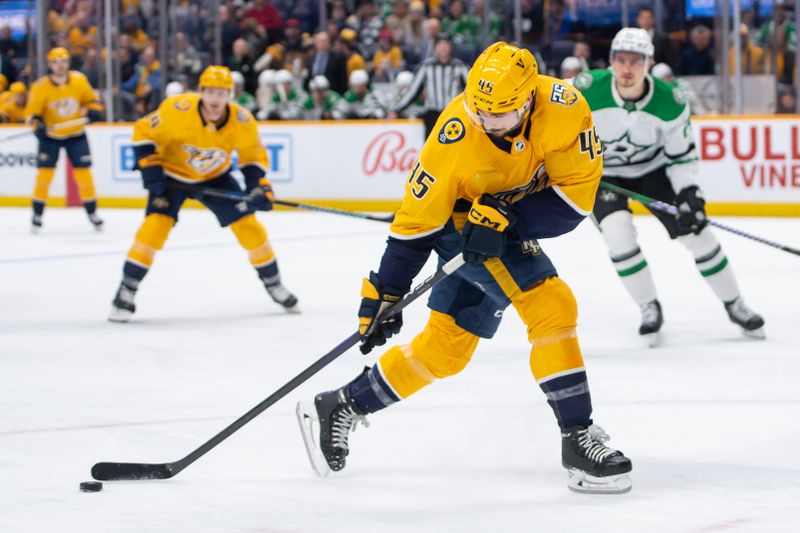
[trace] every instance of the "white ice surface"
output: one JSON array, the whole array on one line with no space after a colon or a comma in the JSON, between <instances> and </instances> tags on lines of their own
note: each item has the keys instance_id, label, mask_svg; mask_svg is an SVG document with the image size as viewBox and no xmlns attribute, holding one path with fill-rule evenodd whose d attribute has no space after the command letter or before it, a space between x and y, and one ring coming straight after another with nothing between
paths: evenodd
<instances>
[{"instance_id":1,"label":"white ice surface","mask_svg":"<svg viewBox=\"0 0 800 533\"><path fill-rule=\"evenodd\" d=\"M663 347L647 349L637 335L638 313L615 275L596 230L588 221L567 237L542 243L579 299L579 333L589 373L596 420L634 462L633 491L625 496L583 496L567 491L555 419L528 370L529 347L521 321L510 311L495 339L481 342L470 366L458 376L439 382L402 403L371 417L371 427L353 434L347 470L324 479L315 478L307 461L293 413L295 401L346 383L382 352L366 357L353 349L170 481L107 482L102 493L80 493L77 487L97 461L168 462L185 456L353 332L361 277L377 266L387 228L380 223L319 214L278 212L263 215L280 260L285 284L299 296L303 315L286 315L268 298L230 231L220 230L210 212L187 209L138 294L138 312L128 325L105 321L141 212L103 209L107 230L95 235L79 210L50 209L41 235L29 235L27 209L3 209L0 218L0 532L56 531L433 532L543 531L630 532L800 531L800 304L800 258L718 231L748 303L767 318L767 341L745 340L695 270L687 251L669 239L651 216L637 218L642 244L655 276L666 318ZM800 247L798 219L733 218L723 222ZM405 313L404 342L421 329L428 314L420 301Z\"/></svg>"}]
</instances>

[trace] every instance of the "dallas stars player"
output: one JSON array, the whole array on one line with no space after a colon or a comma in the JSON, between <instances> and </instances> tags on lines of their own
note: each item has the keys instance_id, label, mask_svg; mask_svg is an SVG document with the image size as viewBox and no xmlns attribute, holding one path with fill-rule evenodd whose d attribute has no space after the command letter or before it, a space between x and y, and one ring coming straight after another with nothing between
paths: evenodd
<instances>
[{"instance_id":1,"label":"dallas stars player","mask_svg":"<svg viewBox=\"0 0 800 533\"><path fill-rule=\"evenodd\" d=\"M506 308L512 304L529 331L531 370L555 414L562 436L562 464L570 473L570 487L577 491L620 493L630 489L631 462L622 453L605 445L608 436L592 423L588 382L576 333L577 305L573 295L535 239L561 235L574 229L591 211L602 171L600 143L582 143L593 129L590 111L584 99L570 85L538 73L537 63L529 51L501 42L486 48L468 74L466 89L445 108L409 176L401 208L395 216L380 267L363 281L359 314L363 354L399 331L402 317L377 325L375 317L390 304L402 297L434 248L440 257L440 265L463 251L466 265L434 287L428 304L432 311L427 326L410 344L389 348L375 365L341 388L317 395L313 405L298 404L298 416L312 465L322 475L345 467L350 432L366 415L400 402L436 380L458 373L468 364L480 338L492 338Z\"/></svg>"},{"instance_id":2,"label":"dallas stars player","mask_svg":"<svg viewBox=\"0 0 800 533\"><path fill-rule=\"evenodd\" d=\"M577 75L574 82L589 103L604 152L603 180L678 206L679 214L675 217L656 210L651 210L668 231L670 237L679 241L692 253L700 273L723 303L731 321L740 326L748 336L763 337L764 320L744 304L731 267L719 243L707 224L702 193L695 182L698 158L694 144L689 110L679 89L646 73L653 58L654 48L647 31L624 27L611 42L611 70L594 70ZM656 345L663 320L661 307L647 262L639 247L627 197L599 189L592 216L600 229L620 279L641 310L642 318L639 334L647 337L652 347Z\"/></svg>"},{"instance_id":3,"label":"dallas stars player","mask_svg":"<svg viewBox=\"0 0 800 533\"><path fill-rule=\"evenodd\" d=\"M103 105L83 74L69 69L71 57L65 48L54 48L46 55L51 73L35 81L31 87L25 113L28 123L33 126L39 145L37 160L37 173L32 202L32 229L35 233L42 227L42 217L61 148L65 149L73 167L79 193L89 220L97 230L101 230L103 222L96 213L97 202L91 171L91 156L85 130L85 122L99 121L102 117Z\"/></svg>"},{"instance_id":4,"label":"dallas stars player","mask_svg":"<svg viewBox=\"0 0 800 533\"><path fill-rule=\"evenodd\" d=\"M254 216L254 208L267 211L272 208L273 194L266 172L268 160L253 117L249 111L232 102L233 79L227 67L209 66L200 76L198 94L185 93L166 98L156 111L135 122L133 136L134 150L145 188L149 191L145 219L138 231L123 267L123 278L113 302L109 321L126 322L135 311L134 298L140 283L150 269L157 251L161 249L178 218L178 213L187 197L197 199L213 212L222 227L230 226L241 246L247 250L250 261L273 300L291 312L297 312L297 299L281 283L276 259L265 229ZM199 192L176 187L180 183L241 193L241 189L230 173L234 148L239 156L239 167L244 175L250 201L240 202L204 196Z\"/></svg>"}]
</instances>

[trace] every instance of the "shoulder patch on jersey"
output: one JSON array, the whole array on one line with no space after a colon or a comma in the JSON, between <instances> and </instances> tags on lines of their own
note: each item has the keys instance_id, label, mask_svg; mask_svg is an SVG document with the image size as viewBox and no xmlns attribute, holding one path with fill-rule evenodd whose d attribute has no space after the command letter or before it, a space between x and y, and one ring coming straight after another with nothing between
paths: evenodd
<instances>
[{"instance_id":1,"label":"shoulder patch on jersey","mask_svg":"<svg viewBox=\"0 0 800 533\"><path fill-rule=\"evenodd\" d=\"M248 113L245 109L241 108L239 108L236 113L237 119L239 123L244 124L248 123L250 120L250 113Z\"/></svg>"},{"instance_id":2,"label":"shoulder patch on jersey","mask_svg":"<svg viewBox=\"0 0 800 533\"><path fill-rule=\"evenodd\" d=\"M672 89L672 94L673 98L677 104L684 105L686 104L687 100L685 93L680 87L677 86Z\"/></svg>"},{"instance_id":3,"label":"shoulder patch on jersey","mask_svg":"<svg viewBox=\"0 0 800 533\"><path fill-rule=\"evenodd\" d=\"M457 118L450 118L444 125L440 131L438 137L438 141L442 144L454 143L462 139L465 134L465 127L461 120Z\"/></svg>"},{"instance_id":4,"label":"shoulder patch on jersey","mask_svg":"<svg viewBox=\"0 0 800 533\"><path fill-rule=\"evenodd\" d=\"M574 78L573 84L577 89L582 90L588 89L592 85L593 79L590 73L586 72L582 72Z\"/></svg>"},{"instance_id":5,"label":"shoulder patch on jersey","mask_svg":"<svg viewBox=\"0 0 800 533\"><path fill-rule=\"evenodd\" d=\"M550 99L551 102L560 104L566 107L574 105L578 98L577 94L567 86L559 83L553 83Z\"/></svg>"},{"instance_id":6,"label":"shoulder patch on jersey","mask_svg":"<svg viewBox=\"0 0 800 533\"><path fill-rule=\"evenodd\" d=\"M179 110L180 111L185 111L189 110L192 106L191 102L187 99L181 99L177 101L176 101L174 105L175 109Z\"/></svg>"}]
</instances>

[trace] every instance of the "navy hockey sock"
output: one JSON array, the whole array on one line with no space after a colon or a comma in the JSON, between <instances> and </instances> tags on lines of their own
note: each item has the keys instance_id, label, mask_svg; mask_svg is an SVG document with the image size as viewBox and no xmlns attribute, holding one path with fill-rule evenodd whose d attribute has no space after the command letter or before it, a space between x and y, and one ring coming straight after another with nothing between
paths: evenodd
<instances>
[{"instance_id":1,"label":"navy hockey sock","mask_svg":"<svg viewBox=\"0 0 800 533\"><path fill-rule=\"evenodd\" d=\"M97 205L97 201L95 200L91 200L83 203L86 213L90 215L96 212Z\"/></svg>"},{"instance_id":2,"label":"navy hockey sock","mask_svg":"<svg viewBox=\"0 0 800 533\"><path fill-rule=\"evenodd\" d=\"M585 371L582 370L571 374L558 376L551 379L547 379L539 383L540 387L546 395L548 403L554 412L562 430L577 426L587 426L591 424L592 404L587 379Z\"/></svg>"},{"instance_id":3,"label":"navy hockey sock","mask_svg":"<svg viewBox=\"0 0 800 533\"><path fill-rule=\"evenodd\" d=\"M385 408L401 399L392 391L390 386L385 381L377 366L371 368L365 367L364 371L357 378L347 385L347 391L350 397L363 414L369 414Z\"/></svg>"},{"instance_id":4,"label":"navy hockey sock","mask_svg":"<svg viewBox=\"0 0 800 533\"><path fill-rule=\"evenodd\" d=\"M125 262L123 269L123 277L122 284L134 292L138 289L139 284L146 275L148 271L148 269L129 260Z\"/></svg>"},{"instance_id":5,"label":"navy hockey sock","mask_svg":"<svg viewBox=\"0 0 800 533\"><path fill-rule=\"evenodd\" d=\"M280 275L277 263L277 261L273 261L265 265L255 268L258 274L265 286L273 285L280 282Z\"/></svg>"},{"instance_id":6,"label":"navy hockey sock","mask_svg":"<svg viewBox=\"0 0 800 533\"><path fill-rule=\"evenodd\" d=\"M32 206L34 214L37 215L41 216L43 213L45 206L45 202L43 201L37 200L33 200L32 202Z\"/></svg>"}]
</instances>

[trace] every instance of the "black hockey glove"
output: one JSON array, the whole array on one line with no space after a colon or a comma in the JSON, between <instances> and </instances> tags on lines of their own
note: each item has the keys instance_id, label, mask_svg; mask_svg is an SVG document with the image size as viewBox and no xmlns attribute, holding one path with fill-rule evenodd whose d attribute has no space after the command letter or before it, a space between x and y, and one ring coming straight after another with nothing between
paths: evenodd
<instances>
[{"instance_id":1,"label":"black hockey glove","mask_svg":"<svg viewBox=\"0 0 800 533\"><path fill-rule=\"evenodd\" d=\"M43 141L46 137L46 126L42 118L38 116L33 116L29 124L33 127L33 132L36 137L39 141Z\"/></svg>"},{"instance_id":2,"label":"black hockey glove","mask_svg":"<svg viewBox=\"0 0 800 533\"><path fill-rule=\"evenodd\" d=\"M401 312L383 323L377 323L376 317L387 308L402 299L402 291L387 287L381 287L376 273L370 272L369 277L363 280L361 293L362 301L359 310L359 332L361 336L360 352L367 354L376 346L384 345L388 338L400 331L403 321Z\"/></svg>"},{"instance_id":3,"label":"black hockey glove","mask_svg":"<svg viewBox=\"0 0 800 533\"><path fill-rule=\"evenodd\" d=\"M506 205L489 194L483 194L480 199L476 199L473 203L462 232L464 240L463 249L463 255L466 262L471 263L484 263L487 259L501 256L506 242L506 230L513 225L515 218Z\"/></svg>"},{"instance_id":4,"label":"black hockey glove","mask_svg":"<svg viewBox=\"0 0 800 533\"><path fill-rule=\"evenodd\" d=\"M248 195L248 201L254 209L264 211L269 211L273 209L274 195L270 182L266 177L262 177L259 181L258 186L253 188Z\"/></svg>"},{"instance_id":5,"label":"black hockey glove","mask_svg":"<svg viewBox=\"0 0 800 533\"><path fill-rule=\"evenodd\" d=\"M98 110L93 109L88 111L87 116L88 122L91 123L100 122L102 119L102 112Z\"/></svg>"},{"instance_id":6,"label":"black hockey glove","mask_svg":"<svg viewBox=\"0 0 800 533\"><path fill-rule=\"evenodd\" d=\"M677 194L676 202L678 210L676 217L676 221L679 228L684 231L690 231L698 235L708 223L708 221L705 211L705 201L702 193L697 186L692 185L683 189Z\"/></svg>"}]
</instances>

